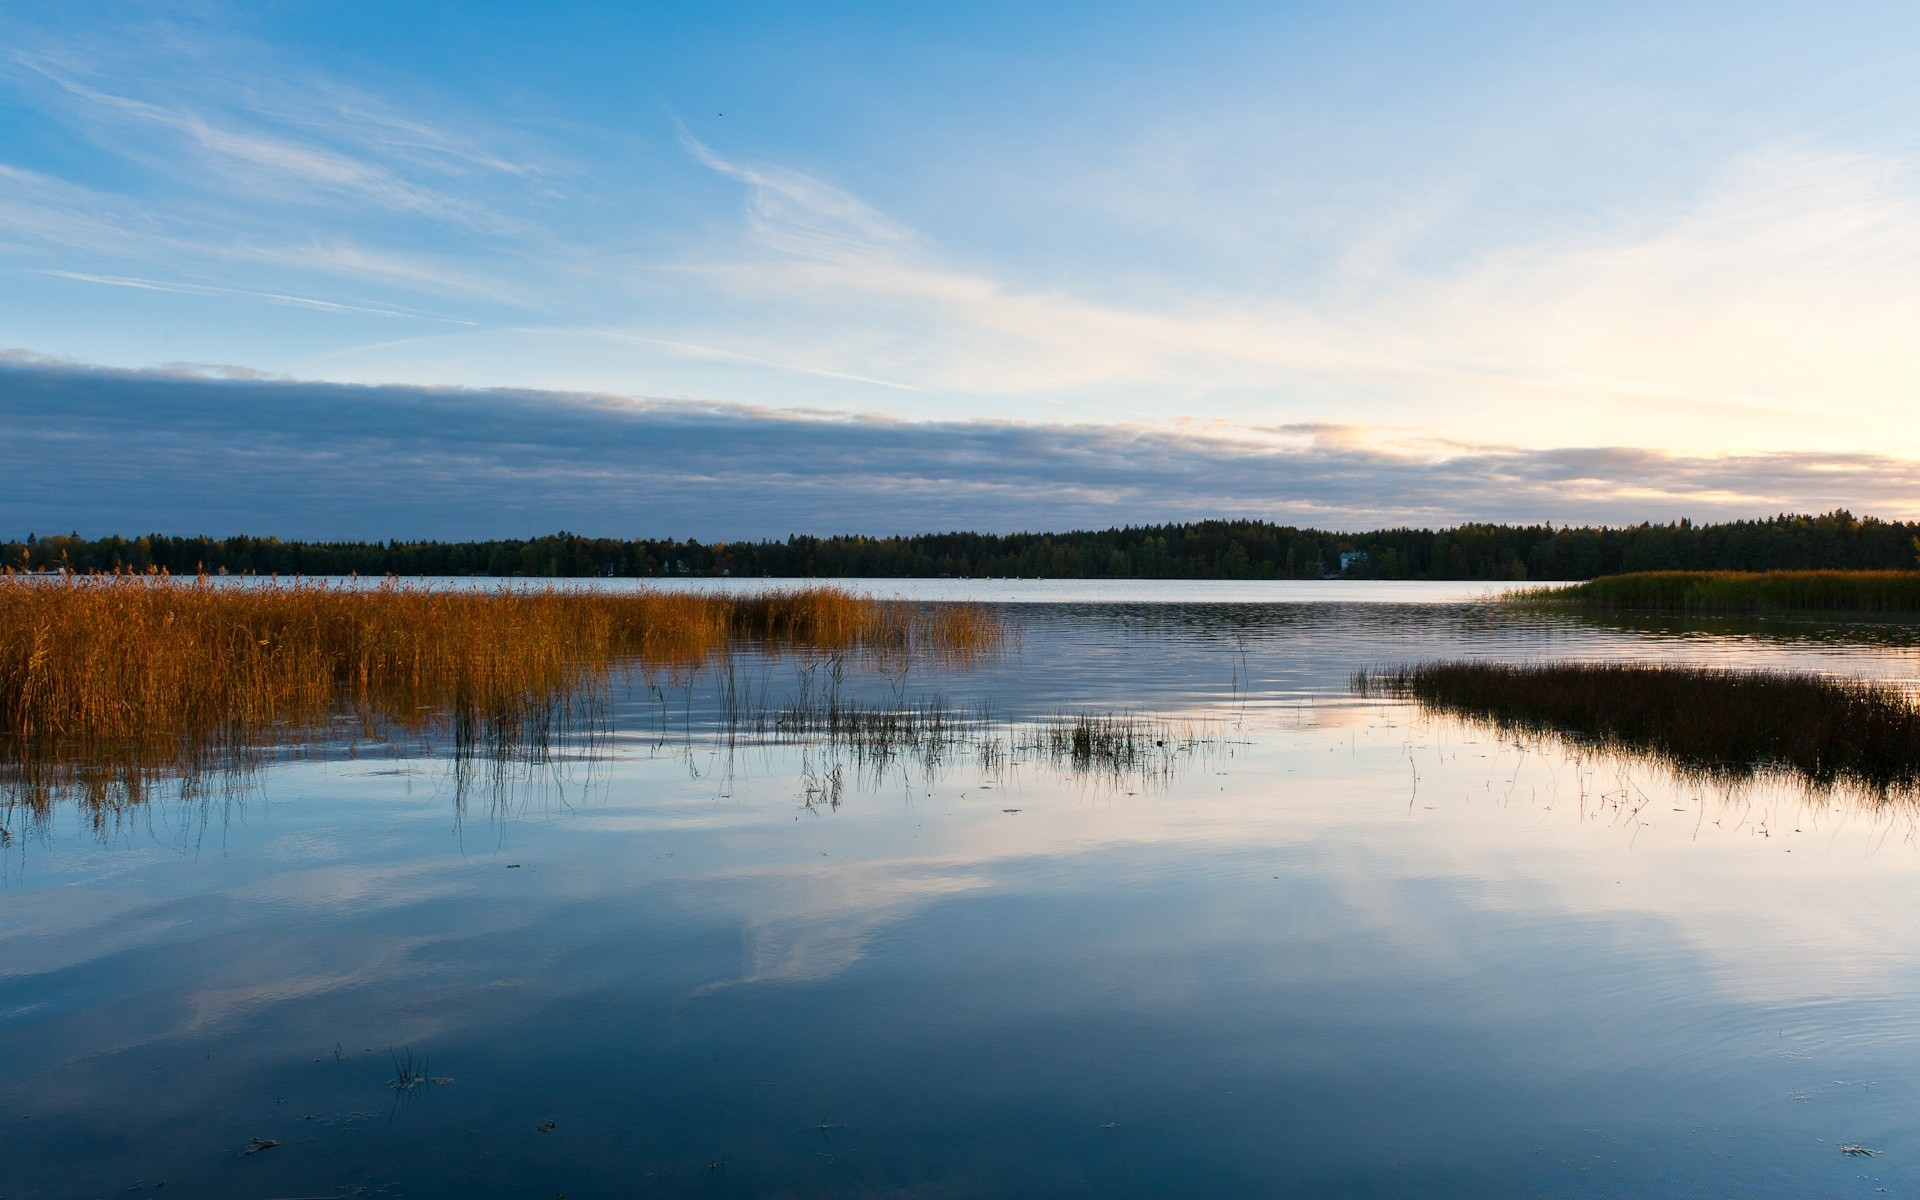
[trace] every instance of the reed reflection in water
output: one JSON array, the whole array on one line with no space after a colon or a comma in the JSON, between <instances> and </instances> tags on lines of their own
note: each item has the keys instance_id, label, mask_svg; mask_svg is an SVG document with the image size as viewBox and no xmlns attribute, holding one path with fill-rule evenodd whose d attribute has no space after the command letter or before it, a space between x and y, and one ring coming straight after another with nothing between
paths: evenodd
<instances>
[{"instance_id":1,"label":"reed reflection in water","mask_svg":"<svg viewBox=\"0 0 1920 1200\"><path fill-rule=\"evenodd\" d=\"M686 672L745 648L763 654L831 655L896 669L915 663L965 664L1000 652L1008 634L1002 619L979 605L882 601L822 587L731 596L555 587L472 592L388 582L370 590L305 581L237 587L151 576L0 578L0 804L42 812L68 794L99 815L141 806L157 784L194 795L210 780L233 781L272 759L314 749L450 737L455 769L542 756L553 742L591 728L614 667L651 674Z\"/></svg>"},{"instance_id":2,"label":"reed reflection in water","mask_svg":"<svg viewBox=\"0 0 1920 1200\"><path fill-rule=\"evenodd\" d=\"M1480 720L1505 733L1550 733L1592 749L1659 761L1684 777L1739 781L1763 772L1784 772L1819 790L1842 785L1879 799L1913 799L1920 790L1920 708L1910 690L1892 683L1795 672L1718 669L1649 663L1555 662L1516 663L1455 660L1355 673L1350 682L1355 694L1410 697L1430 709Z\"/></svg>"},{"instance_id":3,"label":"reed reflection in water","mask_svg":"<svg viewBox=\"0 0 1920 1200\"><path fill-rule=\"evenodd\" d=\"M435 710L421 705L404 720L333 719L277 743L239 738L181 743L192 751L147 758L101 754L95 745L62 759L31 756L0 765L0 840L28 837L63 807L73 807L104 838L132 828L147 808L161 805L188 817L180 823L204 831L215 813L246 803L275 766L303 761L379 761L445 785L459 820L483 811L492 820L508 819L555 798L590 792L597 770L615 755L679 759L723 796L742 770L778 775L780 754L801 751L800 799L837 809L849 783L869 792L925 790L958 770L995 782L1034 769L1095 791L1132 794L1163 789L1183 770L1232 752L1220 722L1117 711L1074 711L1002 720L987 703L966 704L907 684L916 656L816 651L761 643L676 663L630 659L567 675L563 686L524 690L511 706L483 711L455 702Z\"/></svg>"}]
</instances>

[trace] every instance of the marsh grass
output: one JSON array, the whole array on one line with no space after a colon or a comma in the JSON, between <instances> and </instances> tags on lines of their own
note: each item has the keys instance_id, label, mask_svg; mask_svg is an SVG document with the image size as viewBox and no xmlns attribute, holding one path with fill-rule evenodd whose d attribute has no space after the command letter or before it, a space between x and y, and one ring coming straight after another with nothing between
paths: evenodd
<instances>
[{"instance_id":1,"label":"marsh grass","mask_svg":"<svg viewBox=\"0 0 1920 1200\"><path fill-rule=\"evenodd\" d=\"M795 662L796 673L786 686L730 660L705 679L708 687L697 710L691 697L699 684L693 676L680 679L672 690L650 684L651 705L657 718L645 723L658 732L644 743L654 752L673 747L688 755L693 773L717 776L723 791L736 773L739 754L768 753L799 748L804 806L837 808L849 781L875 792L896 784L909 792L963 769L995 782L1030 765L1102 790L1155 790L1172 781L1188 760L1208 755L1226 745L1207 724L1125 712L1082 712L1006 719L982 698L957 701L942 692L910 692L905 673L889 669L852 672L844 655L831 654ZM685 721L682 735L669 734L670 712ZM705 754L705 767L693 767L693 756Z\"/></svg>"},{"instance_id":2,"label":"marsh grass","mask_svg":"<svg viewBox=\"0 0 1920 1200\"><path fill-rule=\"evenodd\" d=\"M1039 726L1032 745L1049 763L1083 776L1097 776L1115 780L1137 777L1157 778L1167 775L1176 757L1199 746L1203 740L1190 729L1177 729L1168 722L1124 714L1082 713L1057 716Z\"/></svg>"},{"instance_id":3,"label":"marsh grass","mask_svg":"<svg viewBox=\"0 0 1920 1200\"><path fill-rule=\"evenodd\" d=\"M1549 733L1604 750L1652 757L1682 775L1741 780L1767 770L1783 770L1820 789L1846 783L1876 795L1913 794L1920 785L1920 709L1909 694L1889 684L1800 673L1728 670L1668 665L1564 662L1532 663L1444 661L1355 674L1351 684L1356 693L1410 698L1431 709L1488 723L1505 732Z\"/></svg>"},{"instance_id":4,"label":"marsh grass","mask_svg":"<svg viewBox=\"0 0 1920 1200\"><path fill-rule=\"evenodd\" d=\"M1507 604L1608 612L1717 615L1855 614L1888 617L1920 617L1920 571L1808 571L1734 572L1658 571L1605 576L1577 584L1530 589L1507 595Z\"/></svg>"},{"instance_id":5,"label":"marsh grass","mask_svg":"<svg viewBox=\"0 0 1920 1200\"><path fill-rule=\"evenodd\" d=\"M902 703L867 703L836 697L808 708L790 705L776 713L773 729L779 741L787 743L813 743L848 750L870 775L883 775L896 763L911 759L926 776L936 774L981 737L992 725L990 710L984 707L965 709L938 697L925 697Z\"/></svg>"},{"instance_id":6,"label":"marsh grass","mask_svg":"<svg viewBox=\"0 0 1920 1200\"><path fill-rule=\"evenodd\" d=\"M935 697L904 704L868 705L840 700L808 710L783 709L773 727L778 740L819 746L845 754L860 777L877 789L891 772L904 772L902 782L934 783L947 771L963 766L997 782L1023 766L1037 765L1069 779L1104 790L1159 790L1171 783L1185 763L1220 747L1219 739L1194 726L1126 712L1056 714L1037 720L1010 722L998 720L988 707L960 708ZM837 803L841 789L841 767L831 767L831 787L818 789Z\"/></svg>"},{"instance_id":7,"label":"marsh grass","mask_svg":"<svg viewBox=\"0 0 1920 1200\"><path fill-rule=\"evenodd\" d=\"M236 586L151 576L0 577L0 788L8 803L47 804L55 793L78 792L99 809L139 805L157 777L193 779L246 768L275 746L394 736L450 725L458 755L502 757L535 752L588 717L614 663L638 664L647 669L691 669L747 646L767 653L826 653L883 663L925 660L962 664L998 651L1007 633L998 617L981 607L879 601L824 587L728 598L639 590L614 593L564 587L468 593L390 582L369 589L304 582Z\"/></svg>"}]
</instances>

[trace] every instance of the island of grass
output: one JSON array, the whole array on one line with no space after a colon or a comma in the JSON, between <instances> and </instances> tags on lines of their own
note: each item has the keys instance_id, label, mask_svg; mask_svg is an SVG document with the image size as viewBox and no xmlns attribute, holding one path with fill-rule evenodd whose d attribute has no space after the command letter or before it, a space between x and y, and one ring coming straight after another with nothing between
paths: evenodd
<instances>
[{"instance_id":1,"label":"island of grass","mask_svg":"<svg viewBox=\"0 0 1920 1200\"><path fill-rule=\"evenodd\" d=\"M1882 794L1913 795L1920 784L1920 708L1906 691L1890 683L1791 672L1727 670L1680 665L1632 663L1439 661L1355 674L1351 683L1356 694L1410 698L1428 709L1486 723L1507 734L1553 734L1596 748L1654 759L1683 774L1736 780L1766 769L1782 770L1820 787L1846 782Z\"/></svg>"},{"instance_id":2,"label":"island of grass","mask_svg":"<svg viewBox=\"0 0 1920 1200\"><path fill-rule=\"evenodd\" d=\"M1719 571L1657 571L1604 576L1576 584L1527 590L1508 597L1513 603L1596 612L1680 614L1711 616L1770 615L1857 615L1896 618L1920 618L1920 570L1796 570L1755 572Z\"/></svg>"}]
</instances>

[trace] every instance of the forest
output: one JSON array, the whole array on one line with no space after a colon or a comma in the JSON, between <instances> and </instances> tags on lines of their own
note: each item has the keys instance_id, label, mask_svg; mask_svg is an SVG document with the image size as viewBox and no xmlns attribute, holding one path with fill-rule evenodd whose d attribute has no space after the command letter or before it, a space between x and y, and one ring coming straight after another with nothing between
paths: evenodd
<instances>
[{"instance_id":1,"label":"forest","mask_svg":"<svg viewBox=\"0 0 1920 1200\"><path fill-rule=\"evenodd\" d=\"M591 538L563 532L529 538L480 541L298 541L266 536L37 536L0 543L0 563L11 571L141 572L326 576L648 577L652 576L1153 578L1186 579L1359 578L1477 580L1580 580L1626 572L1672 570L1914 569L1920 549L1920 522L1889 522L1840 510L1820 515L1787 514L1747 521L1591 526L1468 524L1436 530L1407 528L1341 533L1249 520L1221 520L1052 533L799 536L762 541Z\"/></svg>"}]
</instances>

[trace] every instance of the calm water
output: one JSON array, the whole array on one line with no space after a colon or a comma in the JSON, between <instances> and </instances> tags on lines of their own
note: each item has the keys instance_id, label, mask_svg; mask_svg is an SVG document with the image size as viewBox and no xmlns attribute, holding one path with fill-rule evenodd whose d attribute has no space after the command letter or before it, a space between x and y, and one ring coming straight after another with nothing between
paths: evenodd
<instances>
[{"instance_id":1,"label":"calm water","mask_svg":"<svg viewBox=\"0 0 1920 1200\"><path fill-rule=\"evenodd\" d=\"M71 803L40 820L9 810L0 907L0 1197L618 1196L1920 1195L1920 852L1912 813L1766 780L1730 791L1687 785L1648 765L1524 744L1346 692L1354 668L1442 656L1626 658L1786 666L1911 681L1920 647L1897 627L1610 625L1515 618L1420 585L1080 585L1015 588L1022 635L1017 656L970 673L851 674L842 686L872 700L941 697L990 717L941 745L887 755L731 725L739 700L777 705L822 683L827 668L746 658L730 674L621 682L591 732L544 762L462 774L432 745L318 753L101 822ZM1166 743L1121 770L1079 769L1032 747L1049 716L1087 711L1140 713ZM428 1081L399 1093L397 1055Z\"/></svg>"},{"instance_id":2,"label":"calm water","mask_svg":"<svg viewBox=\"0 0 1920 1200\"><path fill-rule=\"evenodd\" d=\"M400 578L406 585L458 590L535 589L556 586L616 592L643 589L716 594L744 594L822 585L885 599L995 603L1076 604L1146 603L1159 605L1364 603L1371 604L1470 603L1541 584L1474 581L1056 579L819 577L813 578L670 576L639 578L561 578L441 577ZM377 576L312 577L333 586L379 587L387 580ZM252 586L270 582L266 576L213 576L211 582L228 586Z\"/></svg>"}]
</instances>

